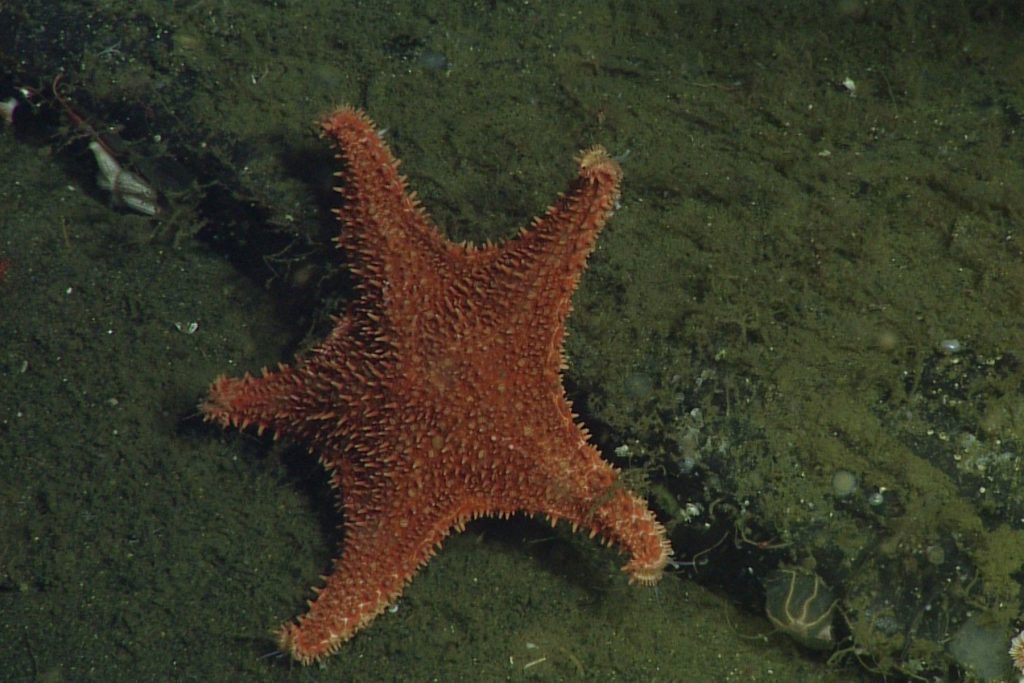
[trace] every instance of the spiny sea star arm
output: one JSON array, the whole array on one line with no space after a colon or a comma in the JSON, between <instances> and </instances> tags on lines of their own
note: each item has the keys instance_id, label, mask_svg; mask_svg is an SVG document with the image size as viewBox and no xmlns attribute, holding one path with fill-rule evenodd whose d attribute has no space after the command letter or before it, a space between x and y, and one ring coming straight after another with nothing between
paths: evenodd
<instances>
[{"instance_id":1,"label":"spiny sea star arm","mask_svg":"<svg viewBox=\"0 0 1024 683\"><path fill-rule=\"evenodd\" d=\"M408 510L399 511L395 495L380 496L361 487L348 485L344 496L345 534L342 543L342 553L305 614L282 625L277 635L280 647L298 661L308 664L334 653L350 638L396 601L406 585L429 560L452 529L452 520L437 508L421 509L415 514ZM379 506L372 500L381 500L384 506Z\"/></svg>"},{"instance_id":2,"label":"spiny sea star arm","mask_svg":"<svg viewBox=\"0 0 1024 683\"><path fill-rule=\"evenodd\" d=\"M369 118L361 110L341 108L326 118L321 125L322 135L332 143L343 168L336 174L341 180L336 190L345 200L335 212L343 225L336 243L347 253L352 271L360 280L359 286L364 292L378 290L407 292L416 286L416 279L450 268L449 244L432 224L413 192L408 190L405 177L398 172L399 164Z\"/></svg>"},{"instance_id":3,"label":"spiny sea star arm","mask_svg":"<svg viewBox=\"0 0 1024 683\"><path fill-rule=\"evenodd\" d=\"M208 396L199 408L205 420L216 422L223 426L243 429L254 425L260 434L269 428L276 436L298 437L300 424L290 417L291 411L287 410L288 397L301 389L298 380L298 375L293 368L283 365L275 373L264 369L261 376L254 376L247 373L242 378L218 377L211 386Z\"/></svg>"},{"instance_id":4,"label":"spiny sea star arm","mask_svg":"<svg viewBox=\"0 0 1024 683\"><path fill-rule=\"evenodd\" d=\"M565 486L564 479L559 487L550 489L541 507L524 506L528 513L545 515L552 524L564 519L569 522L573 530L588 530L591 537L596 536L606 544L617 546L631 558L621 569L629 576L629 582L652 586L660 580L665 567L671 559L671 547L662 524L654 517L644 500L632 493L621 484L615 471L605 463L600 463L599 483L575 489Z\"/></svg>"},{"instance_id":5,"label":"spiny sea star arm","mask_svg":"<svg viewBox=\"0 0 1024 683\"><path fill-rule=\"evenodd\" d=\"M599 233L616 208L622 174L621 166L599 145L581 153L579 160L579 174L569 187L542 216L537 218L515 238L498 247L498 254L490 268L499 271L506 287L510 279L516 291L515 301L529 301L533 310L552 312L555 317L554 323L562 324L569 312L571 298L589 255L593 250Z\"/></svg>"}]
</instances>

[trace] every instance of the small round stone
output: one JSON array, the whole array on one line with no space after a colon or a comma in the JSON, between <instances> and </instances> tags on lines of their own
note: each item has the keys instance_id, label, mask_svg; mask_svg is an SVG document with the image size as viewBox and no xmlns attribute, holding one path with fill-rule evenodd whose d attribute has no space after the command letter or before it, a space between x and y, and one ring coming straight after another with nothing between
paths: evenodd
<instances>
[{"instance_id":1,"label":"small round stone","mask_svg":"<svg viewBox=\"0 0 1024 683\"><path fill-rule=\"evenodd\" d=\"M858 488L858 480L855 474L849 470L839 469L833 473L832 480L832 490L834 495L838 498L845 498L856 492Z\"/></svg>"},{"instance_id":2,"label":"small round stone","mask_svg":"<svg viewBox=\"0 0 1024 683\"><path fill-rule=\"evenodd\" d=\"M939 346L940 350L951 355L959 353L962 349L962 343L957 339L951 338L940 341Z\"/></svg>"},{"instance_id":3,"label":"small round stone","mask_svg":"<svg viewBox=\"0 0 1024 683\"><path fill-rule=\"evenodd\" d=\"M936 566L942 565L945 561L945 553L943 548L938 545L929 545L925 551L925 556L929 563Z\"/></svg>"}]
</instances>

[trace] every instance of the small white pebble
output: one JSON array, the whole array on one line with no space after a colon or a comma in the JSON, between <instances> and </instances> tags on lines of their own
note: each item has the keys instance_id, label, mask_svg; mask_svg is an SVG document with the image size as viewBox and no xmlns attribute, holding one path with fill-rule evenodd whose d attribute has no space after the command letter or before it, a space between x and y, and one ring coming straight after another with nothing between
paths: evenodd
<instances>
[{"instance_id":1,"label":"small white pebble","mask_svg":"<svg viewBox=\"0 0 1024 683\"><path fill-rule=\"evenodd\" d=\"M948 354L958 354L962 349L962 343L957 339L951 338L940 341L939 346L940 350Z\"/></svg>"}]
</instances>

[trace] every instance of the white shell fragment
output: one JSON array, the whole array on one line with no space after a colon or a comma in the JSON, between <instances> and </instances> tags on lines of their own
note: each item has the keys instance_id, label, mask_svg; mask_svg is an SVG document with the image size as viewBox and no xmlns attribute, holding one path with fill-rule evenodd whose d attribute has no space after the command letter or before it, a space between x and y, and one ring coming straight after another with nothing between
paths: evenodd
<instances>
[{"instance_id":1,"label":"white shell fragment","mask_svg":"<svg viewBox=\"0 0 1024 683\"><path fill-rule=\"evenodd\" d=\"M102 144L94 140L88 146L93 153L98 167L97 183L100 188L110 191L113 202L148 216L154 216L159 211L158 193L141 177L125 169L107 150Z\"/></svg>"}]
</instances>

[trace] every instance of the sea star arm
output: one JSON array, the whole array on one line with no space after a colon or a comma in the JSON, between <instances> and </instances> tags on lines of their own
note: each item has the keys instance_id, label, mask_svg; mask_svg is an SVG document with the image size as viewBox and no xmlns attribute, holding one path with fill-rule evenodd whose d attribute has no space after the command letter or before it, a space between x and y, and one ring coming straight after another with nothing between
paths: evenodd
<instances>
[{"instance_id":1,"label":"sea star arm","mask_svg":"<svg viewBox=\"0 0 1024 683\"><path fill-rule=\"evenodd\" d=\"M527 302L535 325L550 325L561 332L561 326L569 312L571 298L599 233L616 207L622 174L621 166L600 145L580 153L578 175L568 188L542 216L535 218L529 228L522 229L518 237L498 247L498 252L487 278L501 283L506 293L510 287L517 291L502 300L508 302ZM541 311L553 318L542 322L535 318ZM554 342L560 347L562 334L558 333Z\"/></svg>"},{"instance_id":2,"label":"sea star arm","mask_svg":"<svg viewBox=\"0 0 1024 683\"><path fill-rule=\"evenodd\" d=\"M266 430L272 431L275 439L283 437L320 443L329 438L343 420L348 402L354 400L346 373L344 341L352 334L352 320L348 316L340 319L325 342L297 360L294 367L282 364L274 371L263 369L260 377L246 373L242 378L219 377L213 382L206 400L198 407L206 420L244 429L254 425L260 435Z\"/></svg>"},{"instance_id":3,"label":"sea star arm","mask_svg":"<svg viewBox=\"0 0 1024 683\"><path fill-rule=\"evenodd\" d=\"M584 510L579 506L568 510L566 516L574 526L589 528L592 536L598 536L607 543L617 545L630 556L630 560L621 568L629 577L629 582L651 585L661 580L664 568L671 558L671 547L666 537L664 528L655 518L644 501L631 493L616 481L599 499L599 504L595 507L591 501Z\"/></svg>"},{"instance_id":4,"label":"sea star arm","mask_svg":"<svg viewBox=\"0 0 1024 683\"><path fill-rule=\"evenodd\" d=\"M296 371L289 366L281 365L277 371L272 372L264 368L260 377L246 373L242 378L233 378L221 375L211 385L207 399L198 406L205 420L216 422L226 427L231 426L243 429L255 424L259 435L269 428L276 438L282 435L294 436L297 430L289 427L289 422L283 415L281 408L284 402L281 397L288 394L290 388L298 388Z\"/></svg>"},{"instance_id":5,"label":"sea star arm","mask_svg":"<svg viewBox=\"0 0 1024 683\"><path fill-rule=\"evenodd\" d=\"M442 505L411 508L407 491L386 486L370 487L356 483L366 481L368 474L365 470L357 476L352 473L361 466L346 460L334 476L343 492L344 530L343 551L305 615L284 624L278 632L279 646L298 661L307 664L328 656L397 600L405 586L428 561L456 523Z\"/></svg>"},{"instance_id":6,"label":"sea star arm","mask_svg":"<svg viewBox=\"0 0 1024 683\"><path fill-rule=\"evenodd\" d=\"M671 549L663 526L654 516L645 501L627 489L621 481L619 471L601 458L596 448L585 441L585 429L567 421L566 431L577 445L565 444L557 456L544 460L542 469L536 478L521 489L512 491L522 502L514 506L530 514L543 514L553 523L565 519L574 529L588 529L591 537L597 536L607 545L615 545L631 559L621 568L629 577L629 582L651 585L659 581L671 557Z\"/></svg>"},{"instance_id":7,"label":"sea star arm","mask_svg":"<svg viewBox=\"0 0 1024 683\"><path fill-rule=\"evenodd\" d=\"M331 141L343 166L337 174L342 180L336 190L345 200L335 211L344 227L335 241L349 256L351 270L359 279L358 288L368 295L361 298L363 304L375 299L374 295L381 297L377 303L386 308L388 303L413 294L421 285L424 278L436 279L449 271L452 264L452 245L446 241L420 206L415 194L407 189L405 177L398 172L399 163L366 115L356 109L342 108L325 119L321 127L323 136Z\"/></svg>"}]
</instances>

